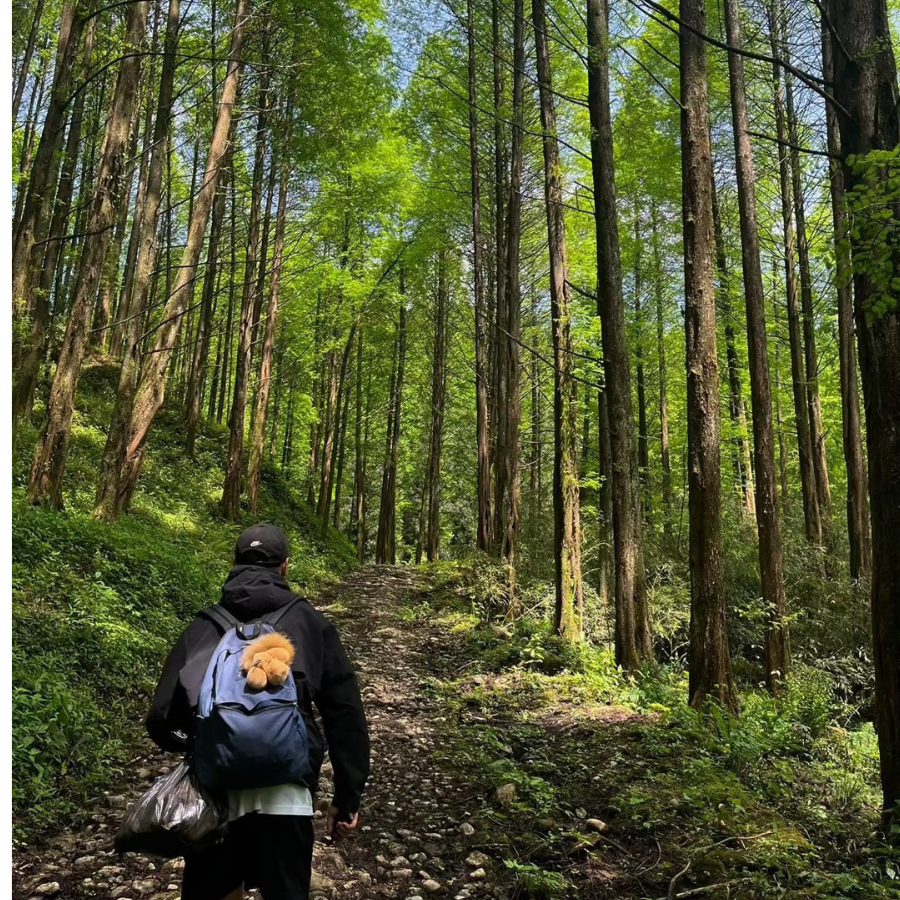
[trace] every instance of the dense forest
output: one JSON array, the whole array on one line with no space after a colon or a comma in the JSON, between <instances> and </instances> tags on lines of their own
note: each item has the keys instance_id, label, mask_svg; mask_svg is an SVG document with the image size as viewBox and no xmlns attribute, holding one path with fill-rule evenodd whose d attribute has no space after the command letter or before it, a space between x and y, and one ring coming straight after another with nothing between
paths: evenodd
<instances>
[{"instance_id":1,"label":"dense forest","mask_svg":"<svg viewBox=\"0 0 900 900\"><path fill-rule=\"evenodd\" d=\"M865 800L851 815L890 844L900 832L900 99L900 7L895 0L588 0L584 3L538 0L127 0L31 0L13 5L12 356L14 635L34 674L90 634L104 654L117 628L143 658L147 680L182 618L209 602L238 524L266 518L292 524L311 588L360 564L417 565L439 579L466 570L480 620L510 630L538 621L558 653L605 654L622 685L672 684L699 722L731 734L748 715L797 709L804 695L825 695L813 738L829 730L870 748ZM109 695L91 684L91 715L72 661L72 695L16 685L15 805L24 822L84 751L72 732L92 735ZM172 546L145 570L138 559L156 540ZM879 876L898 875L888 854Z\"/></svg>"}]
</instances>

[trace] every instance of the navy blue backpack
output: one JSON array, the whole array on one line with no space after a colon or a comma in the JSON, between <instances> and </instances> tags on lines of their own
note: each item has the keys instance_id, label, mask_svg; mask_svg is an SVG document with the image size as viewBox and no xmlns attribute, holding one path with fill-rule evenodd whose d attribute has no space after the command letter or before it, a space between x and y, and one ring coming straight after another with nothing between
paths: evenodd
<instances>
[{"instance_id":1,"label":"navy blue backpack","mask_svg":"<svg viewBox=\"0 0 900 900\"><path fill-rule=\"evenodd\" d=\"M303 784L309 773L307 729L299 706L295 677L290 677L280 686L269 686L261 690L252 690L240 668L243 651L256 637L276 631L277 623L294 603L290 603L253 622L242 623L220 606L211 607L200 614L215 623L223 634L207 666L200 686L195 723L193 767L200 785L214 791L267 787L283 784Z\"/></svg>"}]
</instances>

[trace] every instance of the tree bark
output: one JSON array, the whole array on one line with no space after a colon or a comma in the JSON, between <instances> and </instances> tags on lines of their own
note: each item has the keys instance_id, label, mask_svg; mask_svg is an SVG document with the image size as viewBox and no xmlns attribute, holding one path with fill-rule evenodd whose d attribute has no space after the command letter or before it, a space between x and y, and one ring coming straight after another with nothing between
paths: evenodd
<instances>
[{"instance_id":1,"label":"tree bark","mask_svg":"<svg viewBox=\"0 0 900 900\"><path fill-rule=\"evenodd\" d=\"M43 12L44 0L37 0L30 30L12 99L12 120L14 128L18 119L18 115L28 76Z\"/></svg>"},{"instance_id":2,"label":"tree bark","mask_svg":"<svg viewBox=\"0 0 900 900\"><path fill-rule=\"evenodd\" d=\"M234 522L239 518L244 456L245 421L253 348L254 302L260 247L260 236L259 232L266 150L269 103L268 30L264 24L263 39L263 66L260 76L254 165L242 292L238 346L236 356L232 404L229 419L230 432L223 490L220 506L222 516Z\"/></svg>"},{"instance_id":3,"label":"tree bark","mask_svg":"<svg viewBox=\"0 0 900 900\"><path fill-rule=\"evenodd\" d=\"M396 378L392 378L392 387L388 418L387 450L383 472L378 528L376 540L376 564L396 564L395 534L396 526L396 475L399 441L401 408L407 339L406 330L406 301L402 268L400 274L400 293L401 297L398 326Z\"/></svg>"},{"instance_id":4,"label":"tree bark","mask_svg":"<svg viewBox=\"0 0 900 900\"><path fill-rule=\"evenodd\" d=\"M426 471L426 481L427 489L423 506L426 512L426 525L425 551L428 562L435 562L439 557L441 478L441 460L443 444L443 428L446 385L447 327L446 323L449 291L447 277L445 252L442 248L438 253L437 264L437 282L432 379L430 443Z\"/></svg>"},{"instance_id":5,"label":"tree bark","mask_svg":"<svg viewBox=\"0 0 900 900\"><path fill-rule=\"evenodd\" d=\"M167 158L168 136L171 128L173 97L180 24L180 0L170 0L169 5L151 153L147 171L146 191L142 200L133 280L134 288L128 307L128 314L122 324L123 354L117 394L100 469L95 502L94 517L114 521L123 507L120 485L121 473L126 451L127 432L140 368L140 338L151 293L151 275L157 261L157 230L162 193L163 164Z\"/></svg>"},{"instance_id":6,"label":"tree bark","mask_svg":"<svg viewBox=\"0 0 900 900\"><path fill-rule=\"evenodd\" d=\"M221 166L228 149L228 138L239 79L239 65L249 0L238 0L226 74L201 186L196 198L188 230L187 239L178 268L178 275L164 309L152 351L148 354L137 384L124 443L124 452L119 470L118 510L127 508L139 477L142 456L149 430L165 396L165 375L168 359L177 340L183 313L188 299L190 286L194 281Z\"/></svg>"},{"instance_id":7,"label":"tree bark","mask_svg":"<svg viewBox=\"0 0 900 900\"><path fill-rule=\"evenodd\" d=\"M706 50L702 35L706 33L706 0L680 0L680 32L680 49L683 226L684 243L689 515L689 557L691 580L691 610L689 664L689 696L691 705L700 706L708 695L736 712L737 698L731 675L723 583L720 508L719 396L713 268L712 164L709 137Z\"/></svg>"},{"instance_id":8,"label":"tree bark","mask_svg":"<svg viewBox=\"0 0 900 900\"><path fill-rule=\"evenodd\" d=\"M668 421L667 376L665 340L663 263L659 229L659 218L657 205L653 201L651 209L652 245L654 264L654 289L656 314L658 370L659 376L660 436L660 450L662 474L663 524L664 535L669 539L672 535L672 524L671 520L672 498L669 425Z\"/></svg>"},{"instance_id":9,"label":"tree bark","mask_svg":"<svg viewBox=\"0 0 900 900\"><path fill-rule=\"evenodd\" d=\"M637 393L638 405L638 476L643 495L642 502L643 514L649 522L650 502L649 479L649 440L644 363L643 339L644 317L642 302L643 282L642 250L639 209L636 201L634 228L635 249L634 270L634 325L636 338L635 347Z\"/></svg>"},{"instance_id":10,"label":"tree bark","mask_svg":"<svg viewBox=\"0 0 900 900\"><path fill-rule=\"evenodd\" d=\"M746 308L748 355L753 420L756 484L756 508L761 590L767 614L767 627L765 644L766 682L770 693L777 695L790 667L790 651L783 569L783 551L778 510L765 309L756 203L754 161L748 132L749 126L743 59L737 51L729 54L730 87L737 168L739 212L742 244L742 262ZM725 0L725 15L728 44L739 49L743 46L737 0Z\"/></svg>"},{"instance_id":11,"label":"tree bark","mask_svg":"<svg viewBox=\"0 0 900 900\"><path fill-rule=\"evenodd\" d=\"M61 140L72 83L73 70L87 18L77 6L77 0L66 0L61 12L56 63L49 103L28 181L21 215L14 233L11 262L13 311L16 316L22 308L31 306L34 286L41 260L41 246L49 220L58 169L54 162ZM139 65L139 57L127 61L126 71Z\"/></svg>"},{"instance_id":12,"label":"tree bark","mask_svg":"<svg viewBox=\"0 0 900 900\"><path fill-rule=\"evenodd\" d=\"M779 144L779 163L787 311L794 410L798 442L800 477L807 539L816 546L822 546L823 532L813 457L807 399L804 385L805 379L801 327L798 302L798 291L794 255L794 231L792 214L791 177L788 151L784 147L788 139L784 108L784 99L780 68L773 63L773 82L776 131ZM775 7L773 2L768 8L769 24L773 55L778 56L778 28Z\"/></svg>"},{"instance_id":13,"label":"tree bark","mask_svg":"<svg viewBox=\"0 0 900 900\"><path fill-rule=\"evenodd\" d=\"M491 533L491 468L488 382L490 373L487 351L486 317L484 307L481 219L480 178L478 155L478 123L476 99L476 67L474 21L474 0L467 0L467 60L468 82L468 117L473 243L473 277L475 328L476 436L478 464L476 485L478 514L476 543L479 550L488 552L492 546Z\"/></svg>"},{"instance_id":14,"label":"tree bark","mask_svg":"<svg viewBox=\"0 0 900 900\"><path fill-rule=\"evenodd\" d=\"M886 308L873 307L880 288L867 272L872 250L862 233L851 233L851 250L854 262L855 314L861 376L865 405L872 527L872 607L877 731L880 751L885 831L896 821L900 799L900 559L895 542L900 529L900 395L900 302L895 280L880 299ZM850 164L849 159L880 151L895 151L900 143L900 103L897 85L897 69L891 42L886 0L858 0L852 4L830 3L828 8L834 28L846 53L834 53L834 95L837 102L844 178L848 194L869 178L887 188L889 168ZM895 238L884 243L886 257L878 261L895 275L900 269L900 203L895 186L888 195L889 226Z\"/></svg>"},{"instance_id":15,"label":"tree bark","mask_svg":"<svg viewBox=\"0 0 900 900\"><path fill-rule=\"evenodd\" d=\"M269 294L257 392L255 398L247 483L248 500L251 511L255 514L258 509L258 496L272 368L284 252L287 211L287 193L290 176L290 144L292 132L293 108L293 95L289 95L285 114L281 169L276 218L275 238Z\"/></svg>"},{"instance_id":16,"label":"tree bark","mask_svg":"<svg viewBox=\"0 0 900 900\"><path fill-rule=\"evenodd\" d=\"M641 538L633 454L633 422L630 367L622 283L616 203L612 124L609 99L609 44L607 0L587 0L588 66L588 97L591 126L591 150L595 213L595 235L597 251L597 303L602 329L605 393L599 400L607 405L612 473L611 482L615 564L615 661L627 672L637 671L640 664L636 639L634 600Z\"/></svg>"},{"instance_id":17,"label":"tree bark","mask_svg":"<svg viewBox=\"0 0 900 900\"><path fill-rule=\"evenodd\" d=\"M532 0L532 6L543 140L544 186L550 268L550 289L554 362L554 522L555 600L554 629L567 641L578 641L582 635L583 607L583 588L581 568L581 534L577 455L578 417L574 378L574 367L562 185L555 109L544 0Z\"/></svg>"},{"instance_id":18,"label":"tree bark","mask_svg":"<svg viewBox=\"0 0 900 900\"><path fill-rule=\"evenodd\" d=\"M859 390L853 320L852 272L844 205L844 179L841 163L841 144L836 109L828 102L825 107L827 144L830 155L829 164L830 190L834 231L841 406L842 414L842 443L847 475L846 510L849 547L849 563L851 579L856 581L870 573L871 557L866 465L861 442L861 423L859 403ZM823 17L822 31L823 74L827 83L834 84L834 53L831 33Z\"/></svg>"},{"instance_id":19,"label":"tree bark","mask_svg":"<svg viewBox=\"0 0 900 900\"><path fill-rule=\"evenodd\" d=\"M48 502L55 508L63 508L62 485L77 386L91 322L93 303L119 205L123 200L120 194L123 159L138 95L141 55L136 53L123 58L119 67L114 95L106 126L92 205L81 255L74 296L55 375L48 400L43 432L36 448L26 496L30 503ZM139 50L143 42L149 7L147 0L130 4L126 11L126 46Z\"/></svg>"},{"instance_id":20,"label":"tree bark","mask_svg":"<svg viewBox=\"0 0 900 900\"><path fill-rule=\"evenodd\" d=\"M713 223L716 252L716 266L719 276L719 286L718 305L725 320L726 355L729 392L729 413L736 434L735 445L735 468L740 486L743 513L752 524L756 520L755 496L745 409L740 374L740 366L737 351L732 299L733 285L719 209L717 187L713 176L712 195Z\"/></svg>"},{"instance_id":21,"label":"tree bark","mask_svg":"<svg viewBox=\"0 0 900 900\"><path fill-rule=\"evenodd\" d=\"M30 417L41 363L45 356L50 322L50 301L65 238L64 233L71 207L75 172L81 138L86 91L81 91L75 99L72 111L58 186L38 288L35 292L29 342L22 355L13 368L13 435L20 415ZM96 17L87 25L82 60L82 81L87 79L91 64ZM53 302L58 303L58 293Z\"/></svg>"}]
</instances>

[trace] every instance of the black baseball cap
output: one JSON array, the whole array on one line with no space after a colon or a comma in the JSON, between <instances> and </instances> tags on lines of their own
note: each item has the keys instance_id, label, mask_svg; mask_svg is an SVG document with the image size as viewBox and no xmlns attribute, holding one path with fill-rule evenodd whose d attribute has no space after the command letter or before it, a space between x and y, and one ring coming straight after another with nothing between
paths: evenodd
<instances>
[{"instance_id":1,"label":"black baseball cap","mask_svg":"<svg viewBox=\"0 0 900 900\"><path fill-rule=\"evenodd\" d=\"M235 546L235 564L271 566L276 567L289 558L290 554L289 543L285 533L277 526L267 523L260 523L245 530L239 537Z\"/></svg>"}]
</instances>

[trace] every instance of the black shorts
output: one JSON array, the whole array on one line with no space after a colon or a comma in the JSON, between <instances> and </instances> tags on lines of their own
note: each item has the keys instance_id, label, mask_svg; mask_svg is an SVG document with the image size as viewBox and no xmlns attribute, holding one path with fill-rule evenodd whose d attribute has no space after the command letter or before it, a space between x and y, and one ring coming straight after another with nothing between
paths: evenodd
<instances>
[{"instance_id":1,"label":"black shorts","mask_svg":"<svg viewBox=\"0 0 900 900\"><path fill-rule=\"evenodd\" d=\"M309 894L314 833L312 817L250 813L231 823L223 842L205 850L186 855L181 900L221 900L241 885L248 889L257 887L265 900L307 900Z\"/></svg>"}]
</instances>

